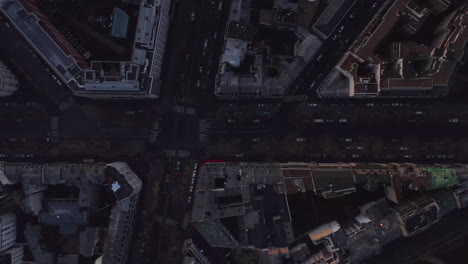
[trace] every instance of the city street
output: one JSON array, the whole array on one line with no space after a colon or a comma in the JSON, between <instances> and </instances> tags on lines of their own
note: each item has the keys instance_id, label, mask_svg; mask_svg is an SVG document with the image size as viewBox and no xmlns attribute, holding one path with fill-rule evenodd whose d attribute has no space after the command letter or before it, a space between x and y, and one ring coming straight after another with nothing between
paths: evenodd
<instances>
[{"instance_id":1,"label":"city street","mask_svg":"<svg viewBox=\"0 0 468 264\"><path fill-rule=\"evenodd\" d=\"M197 180L198 166L205 160L284 162L293 161L342 162L397 162L450 163L468 160L468 106L459 99L456 103L449 100L322 100L317 98L316 89L386 0L358 0L336 27L319 52L306 67L288 92L288 96L307 96L309 102L284 104L286 100L253 102L248 100L231 101L217 100L214 94L214 80L223 46L226 23L230 5L230 0L173 0L170 32L163 66L161 98L153 100L131 101L95 101L76 97L61 83L21 37L0 18L0 32L8 41L0 42L0 59L4 58L23 84L17 96L23 101L17 106L7 104L7 100L0 100L0 120L8 129L0 130L0 159L28 161L47 160L81 161L86 158L98 161L127 161L143 181L143 186L129 262L137 264L156 263L180 263L183 239L191 238L217 263L223 263L227 251L210 248L200 235L189 224L193 190ZM32 98L34 103L26 102Z\"/></svg>"},{"instance_id":2,"label":"city street","mask_svg":"<svg viewBox=\"0 0 468 264\"><path fill-rule=\"evenodd\" d=\"M173 13L172 27L167 46L165 76L163 80L162 99L158 101L158 105L155 111L161 117L159 133L157 143L149 149L148 156L152 152L163 152L166 157L158 159L168 165L165 169L160 168L145 176L149 183L146 188L143 204L143 211L154 216L150 221L147 217L141 216L139 221L147 227L136 236L143 240L145 236L143 232L148 232L150 236L159 238L150 244L152 249L144 250L144 258L134 250L133 258L137 258L139 263L152 263L147 260L156 260L160 263L174 263L180 261L183 239L192 237L192 232L184 232L183 223L187 218L190 211L189 197L191 197L190 187L194 187L196 172L193 167L199 162L198 129L200 112L212 113L216 107L216 100L213 93L214 77L217 71L218 57L223 40L225 23L223 19L227 14L228 1L196 1L182 0L175 3ZM139 239L135 244L141 244Z\"/></svg>"}]
</instances>

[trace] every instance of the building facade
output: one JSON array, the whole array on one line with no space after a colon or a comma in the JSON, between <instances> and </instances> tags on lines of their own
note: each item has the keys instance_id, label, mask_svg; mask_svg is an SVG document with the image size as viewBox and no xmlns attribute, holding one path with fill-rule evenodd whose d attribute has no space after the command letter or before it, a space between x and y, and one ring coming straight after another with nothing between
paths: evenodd
<instances>
[{"instance_id":1,"label":"building facade","mask_svg":"<svg viewBox=\"0 0 468 264\"><path fill-rule=\"evenodd\" d=\"M0 97L10 96L14 94L18 89L18 81L16 77L10 69L6 66L4 62L0 61Z\"/></svg>"},{"instance_id":2,"label":"building facade","mask_svg":"<svg viewBox=\"0 0 468 264\"><path fill-rule=\"evenodd\" d=\"M22 245L16 245L5 252L0 254L0 263L17 264L19 264L23 263L24 250Z\"/></svg>"},{"instance_id":3,"label":"building facade","mask_svg":"<svg viewBox=\"0 0 468 264\"><path fill-rule=\"evenodd\" d=\"M2 252L10 248L15 244L16 238L16 216L12 213L5 213L7 214L0 215L0 237L1 241L0 246L0 252Z\"/></svg>"}]
</instances>

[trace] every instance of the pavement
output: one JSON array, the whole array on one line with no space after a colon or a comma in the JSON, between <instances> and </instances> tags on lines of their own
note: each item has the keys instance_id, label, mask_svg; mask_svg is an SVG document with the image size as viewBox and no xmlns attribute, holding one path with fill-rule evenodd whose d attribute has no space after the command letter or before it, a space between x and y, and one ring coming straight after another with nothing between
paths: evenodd
<instances>
[{"instance_id":1,"label":"pavement","mask_svg":"<svg viewBox=\"0 0 468 264\"><path fill-rule=\"evenodd\" d=\"M220 51L224 37L225 19L227 15L229 5L229 1L209 0L201 1L180 1L176 3L175 20L173 25L168 44L171 48L167 51L171 60L168 66L167 81L164 87L171 87L171 91L165 92L175 92L178 102L191 106L197 107L200 111L208 111L213 109L216 105L216 99L213 93L214 82L214 78L216 74ZM222 2L222 11L219 10L219 2Z\"/></svg>"},{"instance_id":2,"label":"pavement","mask_svg":"<svg viewBox=\"0 0 468 264\"><path fill-rule=\"evenodd\" d=\"M18 54L9 62L24 80L31 83L31 89L43 97L44 119L31 119L33 123L50 124L50 117L59 117L59 141L47 147L46 156L69 160L89 155L99 160L127 160L144 182L130 259L130 263L179 263L181 259L180 251L184 239L191 238L217 263L224 263L225 250L212 250L195 230L184 224L190 211L190 190L195 164L207 159L282 161L300 160L309 161L437 161L452 162L468 158L468 136L464 135L468 118L468 108L461 105L450 106L439 102L415 104L387 101L348 103L324 101L305 104L280 106L277 101L264 103L217 101L213 93L214 80L221 51L229 1L214 0L174 0L171 29L167 48L161 99L150 101L92 101L74 97L64 86L55 80L42 62L29 49L23 40L3 23L0 23L0 34L11 41L0 42L0 55ZM374 14L369 3L377 2L377 8L384 0L359 0L349 12L354 13L353 17L347 15L324 44L323 48L293 85L289 95L306 94L314 101L315 90ZM154 123L159 121L158 134L154 144L148 144ZM36 134L40 138L49 133L48 128ZM200 131L200 120L210 123ZM200 135L206 135L208 140L200 144ZM16 142L10 151L18 151ZM1 141L10 136L0 136Z\"/></svg>"},{"instance_id":3,"label":"pavement","mask_svg":"<svg viewBox=\"0 0 468 264\"><path fill-rule=\"evenodd\" d=\"M199 115L212 115L217 106L217 101L213 93L214 79L217 70L218 60L217 55L221 52L225 23L228 11L229 1L209 0L196 1L183 0L175 2L173 16L166 55L166 65L163 82L162 98L159 102L156 112L162 117L160 121L160 130L157 143L148 151L158 151L163 150L166 156L164 160L167 167L157 178L153 194L157 203L151 202L155 211L150 230L151 236L159 239L152 244L153 250L149 252L148 259L155 260L159 263L176 263L181 261L181 252L183 240L198 235L192 231L187 231L184 223L190 212L191 187L196 181L196 169L194 175L194 167L200 160L200 154L198 138Z\"/></svg>"},{"instance_id":4,"label":"pavement","mask_svg":"<svg viewBox=\"0 0 468 264\"><path fill-rule=\"evenodd\" d=\"M167 167L158 169L150 176L142 176L150 182L145 191L142 211L153 216L151 220L146 217L142 217L138 220L148 227L137 235L141 239L136 241L137 245L145 237L144 232L149 232L150 237L159 238L150 243L150 248L136 254L133 250L132 259L139 259L134 263L147 263L151 260L161 263L175 263L181 260L181 251L183 240L192 236L193 232L185 232L182 224L190 211L189 197L191 197L190 188L194 182L192 180L194 164L199 160L198 132L199 116L200 111L211 112L216 105L213 92L214 79L217 62L215 47L219 47L223 39L224 27L223 16L227 15L228 1L222 1L224 9L219 10L219 1L195 1L183 0L175 2L171 27L166 55L166 65L164 74L162 94L155 111L160 118L160 130L156 144L148 148L148 153L161 152L166 156L160 159Z\"/></svg>"},{"instance_id":5,"label":"pavement","mask_svg":"<svg viewBox=\"0 0 468 264\"><path fill-rule=\"evenodd\" d=\"M5 159L20 160L32 158L48 151L51 144L50 127L51 124L50 117L46 109L39 104L35 103L0 102L0 121L2 128L0 131L0 158Z\"/></svg>"}]
</instances>

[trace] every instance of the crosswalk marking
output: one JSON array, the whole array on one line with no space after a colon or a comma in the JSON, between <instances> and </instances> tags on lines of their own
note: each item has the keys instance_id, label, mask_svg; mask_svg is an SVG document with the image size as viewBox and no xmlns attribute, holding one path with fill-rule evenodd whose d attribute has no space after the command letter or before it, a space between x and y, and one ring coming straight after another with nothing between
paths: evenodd
<instances>
[{"instance_id":1,"label":"crosswalk marking","mask_svg":"<svg viewBox=\"0 0 468 264\"><path fill-rule=\"evenodd\" d=\"M149 141L150 141L150 144L154 144L157 140L157 139L159 132L159 122L160 121L156 120L155 121L152 128Z\"/></svg>"},{"instance_id":2,"label":"crosswalk marking","mask_svg":"<svg viewBox=\"0 0 468 264\"><path fill-rule=\"evenodd\" d=\"M180 105L174 105L172 109L175 112L185 114L192 115L196 115L196 111L197 112L195 108L191 107L184 106Z\"/></svg>"},{"instance_id":3,"label":"crosswalk marking","mask_svg":"<svg viewBox=\"0 0 468 264\"><path fill-rule=\"evenodd\" d=\"M305 99L306 96L304 95L292 95L294 96L289 96L284 98L283 101L283 102L287 103L300 102Z\"/></svg>"},{"instance_id":4,"label":"crosswalk marking","mask_svg":"<svg viewBox=\"0 0 468 264\"><path fill-rule=\"evenodd\" d=\"M171 149L169 150L164 150L166 156L171 157L185 158L190 156L190 152L189 151L177 150Z\"/></svg>"}]
</instances>

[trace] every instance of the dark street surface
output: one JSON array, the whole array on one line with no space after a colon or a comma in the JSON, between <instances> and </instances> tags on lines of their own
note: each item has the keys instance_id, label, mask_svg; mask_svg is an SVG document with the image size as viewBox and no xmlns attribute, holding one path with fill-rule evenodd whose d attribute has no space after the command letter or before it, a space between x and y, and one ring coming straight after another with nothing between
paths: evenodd
<instances>
[{"instance_id":1,"label":"dark street surface","mask_svg":"<svg viewBox=\"0 0 468 264\"><path fill-rule=\"evenodd\" d=\"M321 51L322 61L313 61L294 84L289 94L308 94L310 103L284 104L280 102L224 101L216 100L213 91L230 2L222 0L178 0L173 3L171 27L165 58L161 99L148 101L95 101L74 97L66 87L54 78L52 73L19 35L0 21L0 34L9 40L0 42L0 59L5 60L21 81L20 91L14 98L0 99L0 159L12 161L79 161L85 158L91 158L97 161L127 161L143 181L143 188L129 263L180 263L183 239L190 238L216 263L224 263L225 250L213 250L188 223L191 205L191 188L196 182L195 165L207 159L223 159L229 161L316 161L323 162L378 161L438 163L462 162L468 160L468 105L462 99L438 100L408 100L324 101L318 100L312 83L321 81L375 13L369 6L370 0L358 1L349 12L356 13L352 18L348 16L339 24L347 28L336 38L340 41L326 41ZM454 217L454 224L439 224L432 235L430 230L421 241L442 237L442 233L451 235L466 217ZM415 259L411 252L401 254L402 258ZM467 238L456 236L447 246ZM438 254L450 257L449 252L441 249ZM328 220L327 216L321 214L317 222ZM396 261L376 263L406 263ZM384 256L393 255L385 251ZM459 234L466 234L461 228Z\"/></svg>"}]
</instances>

